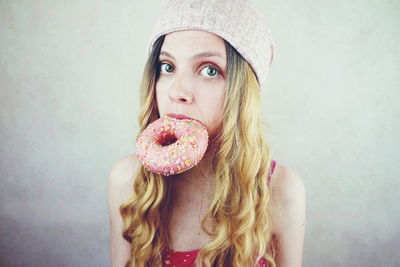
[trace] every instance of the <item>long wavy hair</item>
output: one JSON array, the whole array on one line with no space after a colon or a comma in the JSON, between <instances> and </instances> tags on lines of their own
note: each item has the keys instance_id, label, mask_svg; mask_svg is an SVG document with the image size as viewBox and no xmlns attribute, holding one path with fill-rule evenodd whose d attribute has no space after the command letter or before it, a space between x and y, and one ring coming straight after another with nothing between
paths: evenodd
<instances>
[{"instance_id":1,"label":"long wavy hair","mask_svg":"<svg viewBox=\"0 0 400 267\"><path fill-rule=\"evenodd\" d=\"M200 249L196 261L196 266L255 266L262 257L267 261L267 266L276 267L275 258L274 238L270 230L270 217L269 208L270 192L267 181L271 160L269 147L263 135L269 125L262 122L260 116L260 88L250 64L225 40L228 64L228 79L222 119L222 128L215 139L217 148L212 161L212 172L214 176L214 188L212 201L201 225L202 229L212 237L212 242ZM132 195L120 207L123 224L122 236L130 243L131 256L125 267L162 266L169 238L168 231L168 209L171 198L171 189L169 181L163 175L150 172L141 164L135 176ZM160 117L155 98L155 85L159 75L158 57L166 35L162 35L156 42L146 63L140 89L140 98L141 108L138 118L140 130L135 140L149 124ZM212 223L212 232L207 230L206 223L209 219Z\"/></svg>"}]
</instances>

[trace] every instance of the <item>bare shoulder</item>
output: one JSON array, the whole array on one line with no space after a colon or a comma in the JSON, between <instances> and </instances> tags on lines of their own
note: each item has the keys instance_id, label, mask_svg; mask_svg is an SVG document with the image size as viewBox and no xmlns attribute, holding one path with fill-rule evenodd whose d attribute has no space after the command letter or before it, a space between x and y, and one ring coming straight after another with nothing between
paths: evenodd
<instances>
[{"instance_id":1,"label":"bare shoulder","mask_svg":"<svg viewBox=\"0 0 400 267\"><path fill-rule=\"evenodd\" d=\"M292 170L285 166L278 163L276 163L275 169L271 178L271 187L273 202L275 200L274 204L285 205L296 204L292 202L294 202L305 195L305 188L304 183L301 177L296 173Z\"/></svg>"},{"instance_id":2,"label":"bare shoulder","mask_svg":"<svg viewBox=\"0 0 400 267\"><path fill-rule=\"evenodd\" d=\"M132 153L121 158L112 164L109 174L108 178L109 180L109 185L128 185L133 186L133 184L137 169L139 165L139 163L137 157L134 153Z\"/></svg>"},{"instance_id":3,"label":"bare shoulder","mask_svg":"<svg viewBox=\"0 0 400 267\"><path fill-rule=\"evenodd\" d=\"M139 163L135 154L130 154L113 163L110 169L108 177L108 205L110 228L110 245L111 267L123 267L130 257L130 245L122 236L123 223L119 209L122 204L127 201L133 192L133 185Z\"/></svg>"},{"instance_id":4,"label":"bare shoulder","mask_svg":"<svg viewBox=\"0 0 400 267\"><path fill-rule=\"evenodd\" d=\"M305 227L306 195L304 183L301 177L289 168L277 163L273 174L271 178L271 206L270 206L272 226L272 231L276 236L278 240L276 266L301 266Z\"/></svg>"}]
</instances>

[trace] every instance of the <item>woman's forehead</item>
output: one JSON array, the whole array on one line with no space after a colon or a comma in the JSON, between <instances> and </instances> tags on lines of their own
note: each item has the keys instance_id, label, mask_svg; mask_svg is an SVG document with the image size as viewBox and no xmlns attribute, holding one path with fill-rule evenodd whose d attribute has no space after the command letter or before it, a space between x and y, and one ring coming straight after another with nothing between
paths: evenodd
<instances>
[{"instance_id":1,"label":"woman's forehead","mask_svg":"<svg viewBox=\"0 0 400 267\"><path fill-rule=\"evenodd\" d=\"M226 50L224 40L220 37L214 34L205 31L199 30L184 30L168 33L165 38L162 46L160 55L174 56L174 54L181 55L195 55L201 53L204 55L209 56L221 57L222 59L226 59Z\"/></svg>"}]
</instances>

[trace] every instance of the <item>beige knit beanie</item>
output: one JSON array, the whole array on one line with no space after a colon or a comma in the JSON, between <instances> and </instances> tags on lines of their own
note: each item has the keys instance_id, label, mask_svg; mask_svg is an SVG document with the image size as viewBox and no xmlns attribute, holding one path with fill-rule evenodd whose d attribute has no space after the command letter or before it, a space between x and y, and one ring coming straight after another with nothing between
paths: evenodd
<instances>
[{"instance_id":1,"label":"beige knit beanie","mask_svg":"<svg viewBox=\"0 0 400 267\"><path fill-rule=\"evenodd\" d=\"M161 36L168 33L181 30L192 29L197 29L206 31L217 35L229 42L243 57L250 64L254 71L261 87L265 86L266 76L273 61L274 49L274 43L269 30L264 22L263 18L253 4L248 0L169 0L166 6L154 28L148 47L148 54L150 55L152 47L157 39Z\"/></svg>"}]
</instances>

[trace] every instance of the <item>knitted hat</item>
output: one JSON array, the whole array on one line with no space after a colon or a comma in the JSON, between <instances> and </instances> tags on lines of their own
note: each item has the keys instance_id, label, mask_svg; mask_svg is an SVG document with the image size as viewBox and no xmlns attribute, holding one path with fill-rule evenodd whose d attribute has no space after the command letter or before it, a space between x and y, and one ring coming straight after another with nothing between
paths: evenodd
<instances>
[{"instance_id":1,"label":"knitted hat","mask_svg":"<svg viewBox=\"0 0 400 267\"><path fill-rule=\"evenodd\" d=\"M265 84L266 76L273 60L274 44L269 30L263 20L262 16L251 3L249 0L169 0L154 29L148 47L148 54L150 55L153 45L159 37L165 34L181 30L194 29L203 30L219 36L229 42L242 56L251 66L255 73L261 87Z\"/></svg>"}]
</instances>

